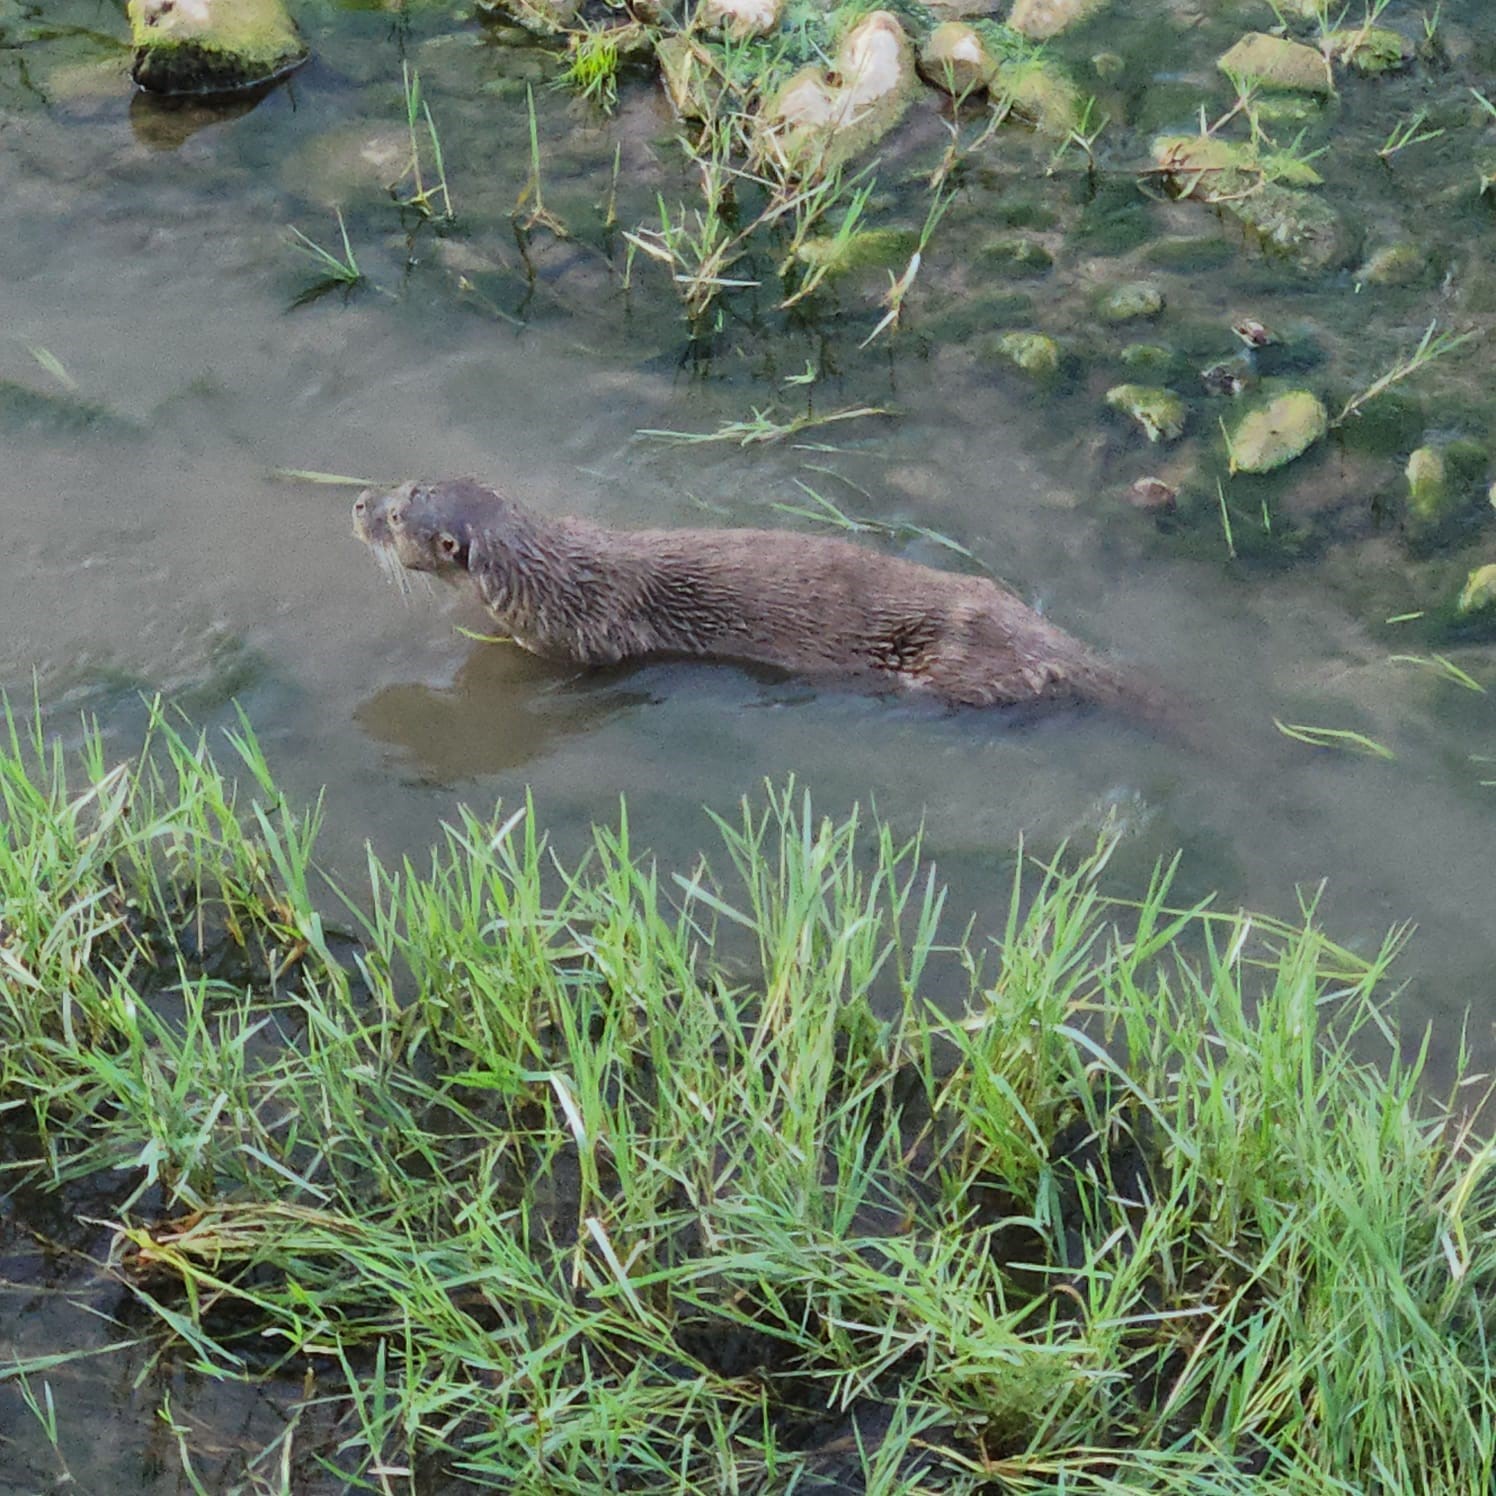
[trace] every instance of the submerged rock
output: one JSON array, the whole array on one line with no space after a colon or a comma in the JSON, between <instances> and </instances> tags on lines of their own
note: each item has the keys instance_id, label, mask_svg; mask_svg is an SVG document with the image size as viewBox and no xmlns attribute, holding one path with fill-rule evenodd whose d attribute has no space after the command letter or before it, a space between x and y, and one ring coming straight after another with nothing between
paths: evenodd
<instances>
[{"instance_id":1,"label":"submerged rock","mask_svg":"<svg viewBox=\"0 0 1496 1496\"><path fill-rule=\"evenodd\" d=\"M1332 56L1364 74L1377 74L1401 68L1411 59L1412 48L1397 32L1384 28L1367 25L1330 31L1324 38L1324 44Z\"/></svg>"},{"instance_id":2,"label":"submerged rock","mask_svg":"<svg viewBox=\"0 0 1496 1496\"><path fill-rule=\"evenodd\" d=\"M1472 510L1485 481L1488 458L1485 448L1477 442L1458 439L1435 446L1427 443L1411 452L1406 469L1408 488L1408 521L1414 533L1427 533Z\"/></svg>"},{"instance_id":3,"label":"submerged rock","mask_svg":"<svg viewBox=\"0 0 1496 1496\"><path fill-rule=\"evenodd\" d=\"M553 35L567 28L576 17L581 8L581 0L480 0L479 8L484 14L505 16L527 32L542 35Z\"/></svg>"},{"instance_id":4,"label":"submerged rock","mask_svg":"<svg viewBox=\"0 0 1496 1496\"><path fill-rule=\"evenodd\" d=\"M1092 15L1105 4L1107 0L1015 0L1006 23L1015 30L1033 39L1045 39L1056 35Z\"/></svg>"},{"instance_id":5,"label":"submerged rock","mask_svg":"<svg viewBox=\"0 0 1496 1496\"><path fill-rule=\"evenodd\" d=\"M1061 356L1058 344L1046 334L1029 331L1005 333L998 341L998 348L1001 354L1024 372L1040 378L1048 378L1056 374L1060 366Z\"/></svg>"},{"instance_id":6,"label":"submerged rock","mask_svg":"<svg viewBox=\"0 0 1496 1496\"><path fill-rule=\"evenodd\" d=\"M809 170L829 170L870 147L900 121L916 83L912 49L900 22L889 11L879 10L869 13L848 32L835 53L833 72L812 65L794 74L767 105L756 142L759 152L777 155L787 174L802 175Z\"/></svg>"},{"instance_id":7,"label":"submerged rock","mask_svg":"<svg viewBox=\"0 0 1496 1496\"><path fill-rule=\"evenodd\" d=\"M1157 376L1175 368L1179 361L1170 349L1160 345L1143 343L1128 344L1121 352L1120 359L1127 368Z\"/></svg>"},{"instance_id":8,"label":"submerged rock","mask_svg":"<svg viewBox=\"0 0 1496 1496\"><path fill-rule=\"evenodd\" d=\"M1168 513L1177 507L1178 489L1165 480L1155 476L1145 476L1136 480L1126 492L1125 497L1133 507L1146 511Z\"/></svg>"},{"instance_id":9,"label":"submerged rock","mask_svg":"<svg viewBox=\"0 0 1496 1496\"><path fill-rule=\"evenodd\" d=\"M1469 571L1455 608L1459 616L1468 616L1489 611L1496 610L1496 563L1488 563Z\"/></svg>"},{"instance_id":10,"label":"submerged rock","mask_svg":"<svg viewBox=\"0 0 1496 1496\"><path fill-rule=\"evenodd\" d=\"M1450 485L1442 452L1431 446L1425 446L1414 450L1410 455L1406 469L1409 515L1415 522L1424 526L1434 526L1447 516L1450 508Z\"/></svg>"},{"instance_id":11,"label":"submerged rock","mask_svg":"<svg viewBox=\"0 0 1496 1496\"><path fill-rule=\"evenodd\" d=\"M1356 272L1355 280L1369 284L1388 286L1405 286L1417 283L1424 278L1429 268L1428 256L1420 247L1408 241L1383 246L1373 252Z\"/></svg>"},{"instance_id":12,"label":"submerged rock","mask_svg":"<svg viewBox=\"0 0 1496 1496\"><path fill-rule=\"evenodd\" d=\"M1312 47L1258 31L1244 36L1218 59L1218 67L1228 75L1237 76L1263 89L1328 95L1334 91L1326 56Z\"/></svg>"},{"instance_id":13,"label":"submerged rock","mask_svg":"<svg viewBox=\"0 0 1496 1496\"><path fill-rule=\"evenodd\" d=\"M146 91L166 95L227 94L260 88L298 68L309 54L281 0L129 0L128 10L134 50L132 77Z\"/></svg>"},{"instance_id":14,"label":"submerged rock","mask_svg":"<svg viewBox=\"0 0 1496 1496\"><path fill-rule=\"evenodd\" d=\"M1118 323L1157 316L1163 309L1165 301L1162 291L1155 283L1143 281L1128 283L1114 288L1105 294L1098 307L1099 314L1106 322Z\"/></svg>"},{"instance_id":15,"label":"submerged rock","mask_svg":"<svg viewBox=\"0 0 1496 1496\"><path fill-rule=\"evenodd\" d=\"M1322 270L1341 264L1347 257L1346 229L1336 211L1308 191L1267 183L1253 193L1220 205L1249 230L1263 247L1284 256L1306 270Z\"/></svg>"},{"instance_id":16,"label":"submerged rock","mask_svg":"<svg viewBox=\"0 0 1496 1496\"><path fill-rule=\"evenodd\" d=\"M1229 436L1230 468L1231 472L1262 473L1272 471L1295 459L1327 433L1328 415L1322 402L1312 392L1299 390L1282 394L1244 416Z\"/></svg>"},{"instance_id":17,"label":"submerged rock","mask_svg":"<svg viewBox=\"0 0 1496 1496\"><path fill-rule=\"evenodd\" d=\"M1014 275L1042 275L1053 267L1054 259L1049 250L1038 240L1021 234L1000 233L984 243L976 252L976 258L983 269Z\"/></svg>"},{"instance_id":18,"label":"submerged rock","mask_svg":"<svg viewBox=\"0 0 1496 1496\"><path fill-rule=\"evenodd\" d=\"M1172 441L1182 436L1187 420L1187 408L1182 398L1168 388L1125 383L1108 390L1104 399L1108 405L1132 417L1142 428L1151 442Z\"/></svg>"},{"instance_id":19,"label":"submerged rock","mask_svg":"<svg viewBox=\"0 0 1496 1496\"><path fill-rule=\"evenodd\" d=\"M859 231L846 236L828 235L812 236L801 243L795 251L795 259L809 267L823 269L827 274L837 275L871 267L887 267L905 264L917 246L919 236L907 229L883 228Z\"/></svg>"},{"instance_id":20,"label":"submerged rock","mask_svg":"<svg viewBox=\"0 0 1496 1496\"><path fill-rule=\"evenodd\" d=\"M1084 94L1058 65L1040 54L1021 59L1000 61L988 85L991 94L1010 109L1017 118L1031 125L1043 134L1063 139L1082 125L1087 108Z\"/></svg>"},{"instance_id":21,"label":"submerged rock","mask_svg":"<svg viewBox=\"0 0 1496 1496\"><path fill-rule=\"evenodd\" d=\"M1210 394L1235 398L1255 387L1258 381L1255 362L1248 353L1240 353L1211 364L1199 372L1202 382Z\"/></svg>"}]
</instances>

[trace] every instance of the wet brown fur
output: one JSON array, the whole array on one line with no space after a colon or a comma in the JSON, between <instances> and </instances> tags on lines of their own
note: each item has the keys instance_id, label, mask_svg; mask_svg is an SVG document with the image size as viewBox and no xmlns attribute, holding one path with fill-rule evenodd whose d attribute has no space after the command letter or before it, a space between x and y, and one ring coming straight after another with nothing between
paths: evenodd
<instances>
[{"instance_id":1,"label":"wet brown fur","mask_svg":"<svg viewBox=\"0 0 1496 1496\"><path fill-rule=\"evenodd\" d=\"M354 532L386 559L460 583L470 581L501 630L537 654L592 667L661 655L756 662L873 691L902 691L955 705L981 707L1093 701L1152 718L1169 716L1165 698L1029 608L1015 595L987 578L943 572L836 539L781 531L733 529L614 530L577 518L547 519L469 478L365 491L354 506Z\"/></svg>"}]
</instances>

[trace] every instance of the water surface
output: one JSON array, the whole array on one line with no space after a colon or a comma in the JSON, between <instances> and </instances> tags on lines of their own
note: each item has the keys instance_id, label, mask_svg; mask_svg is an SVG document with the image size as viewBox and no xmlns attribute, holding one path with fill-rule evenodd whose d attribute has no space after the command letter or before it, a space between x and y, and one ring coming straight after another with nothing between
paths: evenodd
<instances>
[{"instance_id":1,"label":"water surface","mask_svg":"<svg viewBox=\"0 0 1496 1496\"><path fill-rule=\"evenodd\" d=\"M625 248L603 219L616 147L621 224L642 220L657 189L688 195L665 103L636 81L611 121L542 86L535 91L547 202L575 237L516 239L509 217L530 170L523 84L547 66L471 21L315 8L313 65L248 111L164 111L132 98L101 42L79 33L28 49L28 78L8 75L0 119L0 436L0 684L68 736L87 711L126 749L140 729L142 692L164 691L210 729L244 706L291 796L327 795L326 863L356 882L364 845L420 858L456 805L534 800L563 854L627 796L636 842L682 864L712 838L703 812L793 774L829 814L860 801L925 838L964 911L999 911L1019 844L1043 852L1121 818L1118 891L1139 887L1156 860L1181 850L1180 891L1289 914L1308 896L1337 937L1369 954L1391 924L1413 920L1399 1013L1410 1036L1430 1025L1436 1073L1447 1073L1463 1030L1482 1060L1492 1056L1496 920L1491 875L1496 741L1494 702L1402 662L1393 614L1424 609L1431 567L1458 581L1491 529L1441 557L1417 557L1377 518L1425 424L1484 430L1481 353L1437 376L1444 403L1325 444L1277 494L1303 545L1228 543L1211 516L1160 524L1121 501L1126 484L1164 460L1100 405L1128 341L1164 342L1200 362L1231 353L1230 319L1246 309L1292 334L1315 381L1347 391L1415 339L1431 315L1475 326L1491 314L1492 217L1462 182L1468 141L1438 141L1390 182L1371 145L1422 99L1447 113L1496 48L1477 1L1443 6L1456 72L1346 88L1337 180L1369 242L1430 225L1438 272L1414 288L1360 289L1349 269L1308 277L1266 260L1197 205L1148 204L1135 189L1140 143L1216 84L1203 53L1164 5L1125 43L1135 85L1095 174L1071 159L1044 177L1049 148L1005 137L973 166L928 254L899 335L859 348L877 318L881 271L784 318L770 289L737 299L711 336L693 338L662 275L639 263L624 290ZM348 492L278 479L278 467L382 479L474 472L542 508L626 524L795 524L807 484L861 518L948 535L1069 629L1168 682L1199 716L1201 744L1175 742L1097 712L1026 722L870 700L751 670L672 663L584 676L462 637L483 615L443 595L400 600L348 532ZM459 222L440 235L392 203L379 163L401 156L401 59L419 66L442 135ZM638 438L645 427L705 432L774 402L796 414L805 365L817 368L816 408L877 403L896 414L809 432L799 444L671 446ZM35 1287L5 1309L4 1354L26 1356L83 1332L39 1276L28 1203L0 1205L0 1249ZM1048 326L1086 354L1070 383L1042 396L991 356L982 335L1013 324ZM917 228L944 127L926 99L884 167L886 215ZM1005 280L982 267L981 246L1028 202L1066 228L1052 274ZM332 246L338 197L369 285L297 305L315 270L286 241L290 223ZM1165 316L1141 330L1095 327L1087 290L1141 274L1167 285ZM1305 749L1279 737L1273 719L1354 727L1392 748L1391 762ZM0 1432L22 1436L27 1474L0 1476L0 1491L43 1489L50 1461L12 1390L0 1389ZM145 1490L177 1489L149 1420L126 1424ZM81 0L48 8L82 32L122 35L118 9ZM1496 692L1496 649L1477 636L1447 647L1463 669ZM114 1362L114 1395L140 1412L139 1363ZM1204 240L1183 268L1158 268L1159 238ZM932 564L963 564L929 539L880 542ZM245 1443L265 1442L270 1411L238 1404ZM96 1283L86 1258L60 1257L58 1287ZM57 1226L72 1248L101 1251L102 1235ZM44 349L77 385L70 391L29 350ZM72 1394L74 1416L98 1390L90 1380Z\"/></svg>"}]
</instances>

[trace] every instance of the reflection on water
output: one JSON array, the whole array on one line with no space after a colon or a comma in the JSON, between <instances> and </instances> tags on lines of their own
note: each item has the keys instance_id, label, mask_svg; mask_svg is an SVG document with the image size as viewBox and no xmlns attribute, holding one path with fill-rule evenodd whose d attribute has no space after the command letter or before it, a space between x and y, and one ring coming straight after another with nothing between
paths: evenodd
<instances>
[{"instance_id":1,"label":"reflection on water","mask_svg":"<svg viewBox=\"0 0 1496 1496\"><path fill-rule=\"evenodd\" d=\"M354 720L370 737L397 750L396 761L411 763L427 780L449 784L518 769L554 750L561 739L597 728L614 716L648 704L655 697L627 683L637 672L622 670L585 675L558 675L558 669L511 645L475 645L449 685L437 686L419 682L386 684L355 709Z\"/></svg>"}]
</instances>

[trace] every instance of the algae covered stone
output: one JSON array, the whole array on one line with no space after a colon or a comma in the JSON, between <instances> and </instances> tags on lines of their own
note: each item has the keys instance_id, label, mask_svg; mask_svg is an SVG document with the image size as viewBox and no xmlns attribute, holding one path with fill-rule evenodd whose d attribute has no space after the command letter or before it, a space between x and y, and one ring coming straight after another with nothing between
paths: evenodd
<instances>
[{"instance_id":1,"label":"algae covered stone","mask_svg":"<svg viewBox=\"0 0 1496 1496\"><path fill-rule=\"evenodd\" d=\"M999 233L981 245L975 253L975 259L984 270L1017 276L1028 275L1042 275L1050 270L1054 263L1053 255L1040 241L1022 234Z\"/></svg>"},{"instance_id":2,"label":"algae covered stone","mask_svg":"<svg viewBox=\"0 0 1496 1496\"><path fill-rule=\"evenodd\" d=\"M1308 191L1267 182L1254 192L1222 203L1222 208L1253 233L1263 248L1280 254L1305 270L1323 270L1339 265L1347 258L1347 236L1345 226L1335 210Z\"/></svg>"},{"instance_id":3,"label":"algae covered stone","mask_svg":"<svg viewBox=\"0 0 1496 1496\"><path fill-rule=\"evenodd\" d=\"M1429 257L1420 247L1408 242L1401 242L1382 246L1372 252L1354 276L1357 281L1380 286L1405 286L1414 284L1425 278L1430 268Z\"/></svg>"},{"instance_id":4,"label":"algae covered stone","mask_svg":"<svg viewBox=\"0 0 1496 1496\"><path fill-rule=\"evenodd\" d=\"M743 40L753 36L766 35L777 29L784 7L784 0L703 0L696 12L698 23L709 27L718 26L728 36L736 40Z\"/></svg>"},{"instance_id":5,"label":"algae covered stone","mask_svg":"<svg viewBox=\"0 0 1496 1496\"><path fill-rule=\"evenodd\" d=\"M1407 63L1411 55L1411 48L1401 35L1386 28L1367 25L1349 27L1329 32L1324 38L1324 45L1332 56L1365 74L1377 74L1397 69Z\"/></svg>"},{"instance_id":6,"label":"algae covered stone","mask_svg":"<svg viewBox=\"0 0 1496 1496\"><path fill-rule=\"evenodd\" d=\"M1098 306L1098 312L1105 321L1117 323L1154 317L1162 311L1166 301L1161 290L1154 282L1140 281L1117 286L1104 295Z\"/></svg>"},{"instance_id":7,"label":"algae covered stone","mask_svg":"<svg viewBox=\"0 0 1496 1496\"><path fill-rule=\"evenodd\" d=\"M1057 35L1100 10L1107 0L1016 0L1006 22L1012 29L1032 39L1043 40Z\"/></svg>"},{"instance_id":8,"label":"algae covered stone","mask_svg":"<svg viewBox=\"0 0 1496 1496\"><path fill-rule=\"evenodd\" d=\"M1123 384L1108 390L1105 397L1107 405L1132 417L1142 428L1151 442L1172 441L1183 435L1187 419L1187 408L1182 398L1168 388L1135 384Z\"/></svg>"},{"instance_id":9,"label":"algae covered stone","mask_svg":"<svg viewBox=\"0 0 1496 1496\"><path fill-rule=\"evenodd\" d=\"M999 340L998 347L1001 354L1024 372L1039 378L1053 377L1059 370L1061 359L1059 346L1053 339L1042 333L1030 331L1017 331L1004 334Z\"/></svg>"},{"instance_id":10,"label":"algae covered stone","mask_svg":"<svg viewBox=\"0 0 1496 1496\"><path fill-rule=\"evenodd\" d=\"M919 50L919 72L929 83L958 98L986 90L997 69L997 62L989 52L979 33L970 25L961 21L948 21L934 27Z\"/></svg>"},{"instance_id":11,"label":"algae covered stone","mask_svg":"<svg viewBox=\"0 0 1496 1496\"><path fill-rule=\"evenodd\" d=\"M899 20L889 11L875 9L850 28L837 50L831 72L812 64L793 75L768 104L760 123L756 151L777 156L784 170L797 174L813 168L829 170L869 148L899 122L917 85L912 48Z\"/></svg>"},{"instance_id":12,"label":"algae covered stone","mask_svg":"<svg viewBox=\"0 0 1496 1496\"><path fill-rule=\"evenodd\" d=\"M1424 446L1411 452L1406 469L1409 511L1411 517L1423 525L1434 525L1447 516L1450 505L1450 483L1443 454L1436 447Z\"/></svg>"},{"instance_id":13,"label":"algae covered stone","mask_svg":"<svg viewBox=\"0 0 1496 1496\"><path fill-rule=\"evenodd\" d=\"M1057 64L1041 53L1019 59L1000 61L988 84L989 93L1017 117L1045 135L1064 139L1083 125L1088 105L1082 91Z\"/></svg>"},{"instance_id":14,"label":"algae covered stone","mask_svg":"<svg viewBox=\"0 0 1496 1496\"><path fill-rule=\"evenodd\" d=\"M1254 32L1244 36L1218 59L1218 67L1229 75L1241 78L1263 89L1329 95L1333 90L1328 66L1324 55L1313 47L1264 33Z\"/></svg>"},{"instance_id":15,"label":"algae covered stone","mask_svg":"<svg viewBox=\"0 0 1496 1496\"><path fill-rule=\"evenodd\" d=\"M1496 563L1487 563L1470 571L1456 605L1458 615L1465 616L1496 610Z\"/></svg>"},{"instance_id":16,"label":"algae covered stone","mask_svg":"<svg viewBox=\"0 0 1496 1496\"><path fill-rule=\"evenodd\" d=\"M294 70L306 60L308 52L281 0L129 0L128 10L134 50L132 77L146 91L169 95L218 94L241 92L264 86Z\"/></svg>"},{"instance_id":17,"label":"algae covered stone","mask_svg":"<svg viewBox=\"0 0 1496 1496\"><path fill-rule=\"evenodd\" d=\"M1327 433L1328 415L1322 402L1310 391L1298 390L1284 393L1245 415L1229 436L1231 472L1262 473L1274 470L1295 459Z\"/></svg>"},{"instance_id":18,"label":"algae covered stone","mask_svg":"<svg viewBox=\"0 0 1496 1496\"><path fill-rule=\"evenodd\" d=\"M794 258L808 267L836 275L872 267L884 268L905 264L918 245L918 236L911 229L881 228L857 231L848 235L821 235L808 237L794 250Z\"/></svg>"}]
</instances>

